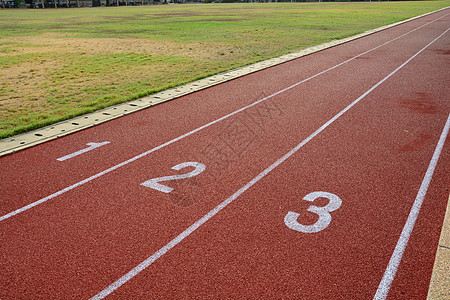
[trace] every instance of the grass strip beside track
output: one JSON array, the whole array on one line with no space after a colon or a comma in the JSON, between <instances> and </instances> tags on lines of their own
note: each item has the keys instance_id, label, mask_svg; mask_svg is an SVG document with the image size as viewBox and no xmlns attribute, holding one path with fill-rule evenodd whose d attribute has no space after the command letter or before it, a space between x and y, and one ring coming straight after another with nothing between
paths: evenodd
<instances>
[{"instance_id":1,"label":"grass strip beside track","mask_svg":"<svg viewBox=\"0 0 450 300\"><path fill-rule=\"evenodd\" d=\"M448 6L450 0L435 1L353 3L290 3L187 5L33 10L0 10L0 139L119 103L145 96L165 89L227 70L288 53L328 41L349 36L374 28Z\"/></svg>"}]
</instances>

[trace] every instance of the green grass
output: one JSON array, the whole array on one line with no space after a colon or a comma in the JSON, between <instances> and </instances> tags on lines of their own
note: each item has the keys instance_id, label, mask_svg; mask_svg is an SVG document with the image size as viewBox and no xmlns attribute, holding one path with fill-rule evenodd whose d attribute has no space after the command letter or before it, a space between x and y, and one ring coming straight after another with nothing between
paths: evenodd
<instances>
[{"instance_id":1,"label":"green grass","mask_svg":"<svg viewBox=\"0 0 450 300\"><path fill-rule=\"evenodd\" d=\"M450 0L433 1L352 3L284 3L179 5L67 9L23 10L0 10L0 112L0 139L119 103L147 95L203 77L251 63L284 54L328 41L345 37L447 6Z\"/></svg>"}]
</instances>

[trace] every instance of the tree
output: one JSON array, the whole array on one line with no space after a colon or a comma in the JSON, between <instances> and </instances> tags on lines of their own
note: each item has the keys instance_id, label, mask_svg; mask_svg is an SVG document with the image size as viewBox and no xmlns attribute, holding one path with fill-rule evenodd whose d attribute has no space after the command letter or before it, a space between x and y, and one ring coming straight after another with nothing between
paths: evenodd
<instances>
[{"instance_id":1,"label":"tree","mask_svg":"<svg viewBox=\"0 0 450 300\"><path fill-rule=\"evenodd\" d=\"M22 6L20 5L23 4L24 0L14 0L15 6L16 7ZM3 1L6 2L6 0Z\"/></svg>"}]
</instances>

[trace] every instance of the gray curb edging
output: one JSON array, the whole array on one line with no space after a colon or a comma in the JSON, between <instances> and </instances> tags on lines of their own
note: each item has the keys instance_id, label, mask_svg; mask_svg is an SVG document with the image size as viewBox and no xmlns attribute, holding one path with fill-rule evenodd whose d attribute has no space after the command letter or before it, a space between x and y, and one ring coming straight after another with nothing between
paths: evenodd
<instances>
[{"instance_id":1,"label":"gray curb edging","mask_svg":"<svg viewBox=\"0 0 450 300\"><path fill-rule=\"evenodd\" d=\"M277 65L320 51L364 37L383 30L444 10L449 7L446 7L441 9L417 16L409 19L384 26L374 29L349 37L325 43L296 52L259 62L236 69L215 75L177 87L135 100L130 101L113 106L88 114L77 117L22 134L0 140L0 157L9 154L67 135L114 119L188 94L234 79Z\"/></svg>"},{"instance_id":2,"label":"gray curb edging","mask_svg":"<svg viewBox=\"0 0 450 300\"><path fill-rule=\"evenodd\" d=\"M433 269L428 292L427 300L441 300L448 299L450 288L450 194L449 196L446 211L438 245Z\"/></svg>"}]
</instances>

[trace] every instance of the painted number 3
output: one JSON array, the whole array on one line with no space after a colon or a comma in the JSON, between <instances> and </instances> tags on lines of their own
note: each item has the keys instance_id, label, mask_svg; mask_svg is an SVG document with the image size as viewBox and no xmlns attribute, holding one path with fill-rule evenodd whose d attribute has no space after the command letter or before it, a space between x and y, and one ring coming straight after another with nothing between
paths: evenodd
<instances>
[{"instance_id":1,"label":"painted number 3","mask_svg":"<svg viewBox=\"0 0 450 300\"><path fill-rule=\"evenodd\" d=\"M302 199L311 202L318 198L325 198L329 199L329 203L325 206L321 207L312 205L306 210L316 214L320 217L315 224L309 225L303 225L298 222L298 218L301 214L294 212L288 212L285 217L284 221L287 227L293 230L304 233L316 233L328 227L332 219L330 212L337 210L342 204L342 200L337 196L331 193L318 191L307 195Z\"/></svg>"}]
</instances>

